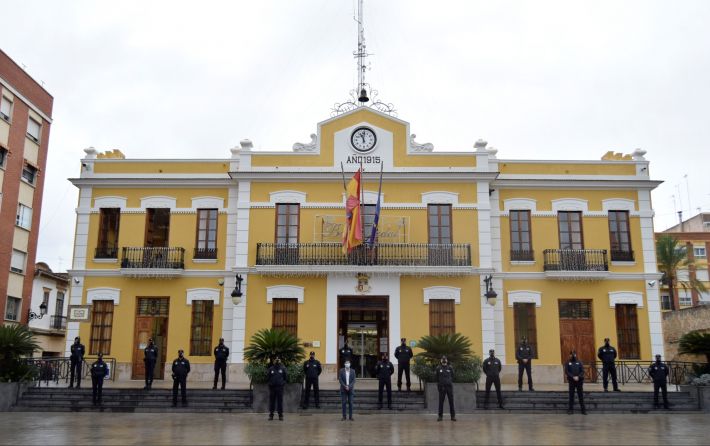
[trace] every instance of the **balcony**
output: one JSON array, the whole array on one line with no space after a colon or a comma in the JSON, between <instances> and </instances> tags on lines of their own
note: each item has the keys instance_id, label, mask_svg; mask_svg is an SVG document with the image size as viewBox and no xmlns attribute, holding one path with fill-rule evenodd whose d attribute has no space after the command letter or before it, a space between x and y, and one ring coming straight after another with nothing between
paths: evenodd
<instances>
[{"instance_id":1,"label":"balcony","mask_svg":"<svg viewBox=\"0 0 710 446\"><path fill-rule=\"evenodd\" d=\"M66 316L58 315L52 315L50 321L50 329L54 330L58 330L62 331L66 330L66 326L67 318Z\"/></svg>"},{"instance_id":2,"label":"balcony","mask_svg":"<svg viewBox=\"0 0 710 446\"><path fill-rule=\"evenodd\" d=\"M182 274L184 270L184 248L180 247L123 247L121 261L121 274L130 277L142 277L169 278L178 276Z\"/></svg>"},{"instance_id":3,"label":"balcony","mask_svg":"<svg viewBox=\"0 0 710 446\"><path fill-rule=\"evenodd\" d=\"M320 274L332 272L387 272L404 274L425 273L470 274L474 272L471 263L471 244L427 244L405 243L381 243L374 246L363 245L356 247L351 253L343 254L341 243L301 243L291 244L257 243L256 269L263 273L283 273L294 272Z\"/></svg>"},{"instance_id":4,"label":"balcony","mask_svg":"<svg viewBox=\"0 0 710 446\"><path fill-rule=\"evenodd\" d=\"M598 249L547 249L543 251L544 259L544 269L546 277L562 280L601 280L609 275L608 266L607 251Z\"/></svg>"},{"instance_id":5,"label":"balcony","mask_svg":"<svg viewBox=\"0 0 710 446\"><path fill-rule=\"evenodd\" d=\"M510 262L534 262L534 251L530 250L510 250Z\"/></svg>"}]
</instances>

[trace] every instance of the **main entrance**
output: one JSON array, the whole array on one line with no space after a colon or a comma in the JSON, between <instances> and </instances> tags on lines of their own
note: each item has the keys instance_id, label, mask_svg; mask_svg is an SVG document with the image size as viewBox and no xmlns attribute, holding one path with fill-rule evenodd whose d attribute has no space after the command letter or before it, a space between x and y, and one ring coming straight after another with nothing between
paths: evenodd
<instances>
[{"instance_id":1,"label":"main entrance","mask_svg":"<svg viewBox=\"0 0 710 446\"><path fill-rule=\"evenodd\" d=\"M134 349L133 358L132 379L145 379L144 349L148 344L148 340L152 338L159 353L159 357L154 372L154 379L163 379L167 348L167 337L169 306L169 298L137 298L137 306L135 324Z\"/></svg>"},{"instance_id":2,"label":"main entrance","mask_svg":"<svg viewBox=\"0 0 710 446\"><path fill-rule=\"evenodd\" d=\"M561 357L562 364L566 364L569 359L570 352L575 350L579 359L585 365L585 379L589 382L596 382L596 368L594 365L596 361L596 351L594 343L594 329L592 307L592 300L559 300L559 313L560 335Z\"/></svg>"},{"instance_id":3,"label":"main entrance","mask_svg":"<svg viewBox=\"0 0 710 446\"><path fill-rule=\"evenodd\" d=\"M389 298L385 296L338 296L338 350L344 346L345 342L354 350L351 365L359 378L375 378L375 365L382 352L389 352L389 327L388 310ZM338 368L343 367L339 352L338 354Z\"/></svg>"}]
</instances>

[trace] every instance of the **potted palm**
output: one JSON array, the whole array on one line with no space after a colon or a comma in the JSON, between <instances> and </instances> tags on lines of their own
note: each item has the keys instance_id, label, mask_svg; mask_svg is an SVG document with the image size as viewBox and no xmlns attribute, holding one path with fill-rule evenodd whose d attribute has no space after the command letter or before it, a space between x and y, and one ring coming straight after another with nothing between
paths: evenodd
<instances>
[{"instance_id":1,"label":"potted palm","mask_svg":"<svg viewBox=\"0 0 710 446\"><path fill-rule=\"evenodd\" d=\"M695 330L685 334L679 339L679 354L704 355L706 360L705 366L695 366L695 374L698 376L691 380L688 386L682 386L683 389L691 392L696 392L699 400L701 409L706 412L710 412L710 333Z\"/></svg>"},{"instance_id":2,"label":"potted palm","mask_svg":"<svg viewBox=\"0 0 710 446\"><path fill-rule=\"evenodd\" d=\"M5 325L0 327L0 411L6 411L17 402L18 397L28 384L37 377L38 371L36 367L27 363L24 358L31 356L39 347L35 341L33 333L24 325Z\"/></svg>"}]
</instances>

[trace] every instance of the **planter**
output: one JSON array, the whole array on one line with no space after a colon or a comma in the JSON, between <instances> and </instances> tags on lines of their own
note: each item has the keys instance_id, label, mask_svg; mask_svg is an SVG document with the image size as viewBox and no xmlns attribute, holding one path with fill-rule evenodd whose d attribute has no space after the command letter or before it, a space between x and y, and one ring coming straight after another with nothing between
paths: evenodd
<instances>
[{"instance_id":1,"label":"planter","mask_svg":"<svg viewBox=\"0 0 710 446\"><path fill-rule=\"evenodd\" d=\"M283 407L284 413L290 413L297 412L300 405L302 385L300 384L287 384L284 386ZM269 386L266 384L254 384L252 391L253 400L252 407L252 411L259 413L269 413Z\"/></svg>"},{"instance_id":2,"label":"planter","mask_svg":"<svg viewBox=\"0 0 710 446\"><path fill-rule=\"evenodd\" d=\"M681 391L687 391L693 396L697 397L699 404L699 408L704 412L710 412L710 386L703 386L685 385L680 386Z\"/></svg>"},{"instance_id":3,"label":"planter","mask_svg":"<svg viewBox=\"0 0 710 446\"><path fill-rule=\"evenodd\" d=\"M28 388L28 383L8 382L0 383L0 412L7 411L16 404L20 395Z\"/></svg>"},{"instance_id":4,"label":"planter","mask_svg":"<svg viewBox=\"0 0 710 446\"><path fill-rule=\"evenodd\" d=\"M473 413L476 409L476 383L453 383L454 403L456 413ZM427 411L431 413L438 413L439 396L437 383L425 383L425 394ZM448 414L448 399L444 403L444 415Z\"/></svg>"}]
</instances>

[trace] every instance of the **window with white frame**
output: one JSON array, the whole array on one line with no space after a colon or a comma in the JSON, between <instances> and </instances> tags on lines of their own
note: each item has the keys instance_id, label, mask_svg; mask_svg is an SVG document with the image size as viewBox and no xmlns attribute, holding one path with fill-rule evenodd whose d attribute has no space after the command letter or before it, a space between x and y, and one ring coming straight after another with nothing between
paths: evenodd
<instances>
[{"instance_id":1,"label":"window with white frame","mask_svg":"<svg viewBox=\"0 0 710 446\"><path fill-rule=\"evenodd\" d=\"M693 249L695 258L706 258L707 256L705 247L694 247Z\"/></svg>"},{"instance_id":2,"label":"window with white frame","mask_svg":"<svg viewBox=\"0 0 710 446\"><path fill-rule=\"evenodd\" d=\"M678 290L679 304L681 306L691 306L692 304L692 296L690 292L685 290Z\"/></svg>"},{"instance_id":3,"label":"window with white frame","mask_svg":"<svg viewBox=\"0 0 710 446\"><path fill-rule=\"evenodd\" d=\"M10 271L21 274L23 273L25 269L26 257L26 253L15 249L13 249L11 258L11 262Z\"/></svg>"},{"instance_id":4,"label":"window with white frame","mask_svg":"<svg viewBox=\"0 0 710 446\"><path fill-rule=\"evenodd\" d=\"M16 219L16 225L28 230L32 229L31 228L32 220L32 208L31 208L20 203L18 205Z\"/></svg>"},{"instance_id":5,"label":"window with white frame","mask_svg":"<svg viewBox=\"0 0 710 446\"><path fill-rule=\"evenodd\" d=\"M35 182L37 174L37 168L27 163L25 163L25 164L22 171L22 179L29 183L30 184L35 184Z\"/></svg>"},{"instance_id":6,"label":"window with white frame","mask_svg":"<svg viewBox=\"0 0 710 446\"><path fill-rule=\"evenodd\" d=\"M710 275L708 269L698 268L696 271L696 279L701 282L709 282L710 280Z\"/></svg>"},{"instance_id":7,"label":"window with white frame","mask_svg":"<svg viewBox=\"0 0 710 446\"><path fill-rule=\"evenodd\" d=\"M0 101L0 118L1 118L9 122L11 120L12 108L13 102L8 98L3 95Z\"/></svg>"},{"instance_id":8,"label":"window with white frame","mask_svg":"<svg viewBox=\"0 0 710 446\"><path fill-rule=\"evenodd\" d=\"M29 119L28 117L27 135L36 142L39 142L41 128L41 124L30 117Z\"/></svg>"},{"instance_id":9,"label":"window with white frame","mask_svg":"<svg viewBox=\"0 0 710 446\"><path fill-rule=\"evenodd\" d=\"M12 321L19 321L19 318L21 306L21 299L19 298L9 296L7 297L6 308L5 319Z\"/></svg>"}]
</instances>

